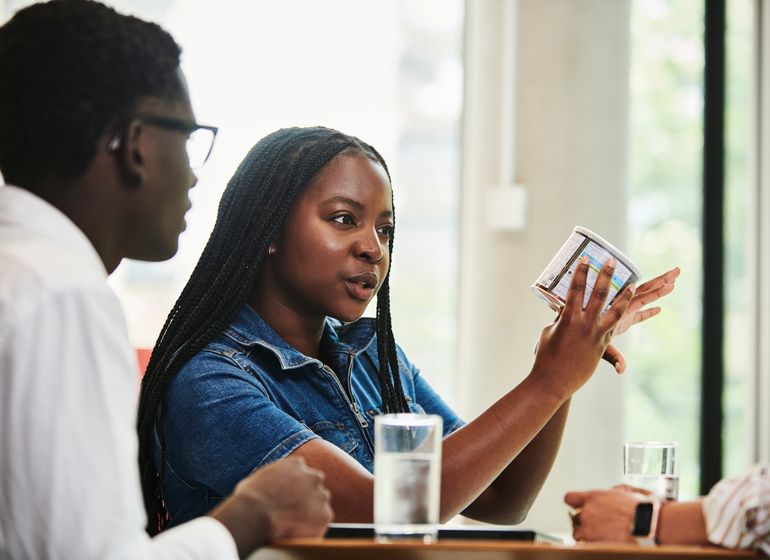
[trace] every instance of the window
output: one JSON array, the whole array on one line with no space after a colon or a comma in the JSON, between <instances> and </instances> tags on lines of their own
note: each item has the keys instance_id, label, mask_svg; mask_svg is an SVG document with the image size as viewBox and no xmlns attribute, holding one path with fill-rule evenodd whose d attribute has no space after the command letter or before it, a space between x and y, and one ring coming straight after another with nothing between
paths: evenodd
<instances>
[{"instance_id":1,"label":"window","mask_svg":"<svg viewBox=\"0 0 770 560\"><path fill-rule=\"evenodd\" d=\"M676 292L665 302L664 314L634 332L628 359L634 366L627 393L627 439L674 439L680 441L681 496L696 496L699 485L700 341L702 298L701 221L702 199L703 83L703 45L704 3L699 0L635 0L632 10L631 113L629 224L632 254L643 269L655 270L659 262L675 262L684 268ZM724 437L724 475L736 474L747 467L748 449L747 387L752 363L750 302L748 248L748 212L752 22L751 1L727 2L725 157L725 339L724 432L712 437Z\"/></svg>"},{"instance_id":2,"label":"window","mask_svg":"<svg viewBox=\"0 0 770 560\"><path fill-rule=\"evenodd\" d=\"M725 344L724 447L724 476L735 476L746 469L749 458L749 418L746 412L750 393L748 389L753 366L751 357L754 351L752 345L754 325L751 319L751 310L754 305L749 286L749 274L754 265L749 258L749 161L752 120L751 100L752 74L753 9L751 0L727 1L726 70L726 103L725 190L726 194L725 259Z\"/></svg>"},{"instance_id":3,"label":"window","mask_svg":"<svg viewBox=\"0 0 770 560\"><path fill-rule=\"evenodd\" d=\"M637 0L632 3L631 22L630 114L628 227L629 231L629 253L645 274L657 273L667 263L679 265L683 271L674 294L665 300L663 313L642 327L631 331L625 345L631 370L628 379L626 402L626 440L674 440L680 442L680 497L697 495L699 481L699 434L701 302L701 253L703 64L703 2L699 0Z\"/></svg>"}]
</instances>

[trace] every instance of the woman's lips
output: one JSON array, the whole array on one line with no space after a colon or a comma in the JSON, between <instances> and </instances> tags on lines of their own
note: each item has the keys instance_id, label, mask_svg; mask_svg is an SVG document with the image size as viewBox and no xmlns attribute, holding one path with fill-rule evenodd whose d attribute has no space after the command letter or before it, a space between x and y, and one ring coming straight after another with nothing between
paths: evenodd
<instances>
[{"instance_id":1,"label":"woman's lips","mask_svg":"<svg viewBox=\"0 0 770 560\"><path fill-rule=\"evenodd\" d=\"M363 284L346 281L345 284L348 291L351 296L355 299L359 300L363 302L369 301L373 296L374 292L374 288L365 287Z\"/></svg>"},{"instance_id":2,"label":"woman's lips","mask_svg":"<svg viewBox=\"0 0 770 560\"><path fill-rule=\"evenodd\" d=\"M370 271L359 273L346 278L345 281L346 288L352 297L363 302L368 301L373 297L376 288L378 284L377 274Z\"/></svg>"}]
</instances>

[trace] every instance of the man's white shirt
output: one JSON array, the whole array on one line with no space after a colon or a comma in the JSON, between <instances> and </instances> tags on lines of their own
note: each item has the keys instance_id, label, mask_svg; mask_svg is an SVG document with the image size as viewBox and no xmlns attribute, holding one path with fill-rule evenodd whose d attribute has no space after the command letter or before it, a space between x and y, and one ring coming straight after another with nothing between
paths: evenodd
<instances>
[{"instance_id":1,"label":"man's white shirt","mask_svg":"<svg viewBox=\"0 0 770 560\"><path fill-rule=\"evenodd\" d=\"M141 496L137 458L136 411L139 378L135 357L130 347L121 306L106 282L107 272L89 240L62 212L24 189L0 186L0 558L65 560L170 559L237 559L235 544L225 527L210 517L201 518L150 539L144 531L146 517Z\"/></svg>"}]
</instances>

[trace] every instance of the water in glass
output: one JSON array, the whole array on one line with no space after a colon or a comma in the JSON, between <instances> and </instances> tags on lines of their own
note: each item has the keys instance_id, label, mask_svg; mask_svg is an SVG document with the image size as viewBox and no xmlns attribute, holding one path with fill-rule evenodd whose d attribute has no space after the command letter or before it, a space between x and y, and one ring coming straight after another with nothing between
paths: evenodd
<instances>
[{"instance_id":1,"label":"water in glass","mask_svg":"<svg viewBox=\"0 0 770 560\"><path fill-rule=\"evenodd\" d=\"M375 519L378 535L387 540L398 538L412 538L430 542L435 538L439 518L438 501L433 498L440 492L440 466L436 454L416 453L378 453L375 458L375 471L377 478L375 489Z\"/></svg>"}]
</instances>

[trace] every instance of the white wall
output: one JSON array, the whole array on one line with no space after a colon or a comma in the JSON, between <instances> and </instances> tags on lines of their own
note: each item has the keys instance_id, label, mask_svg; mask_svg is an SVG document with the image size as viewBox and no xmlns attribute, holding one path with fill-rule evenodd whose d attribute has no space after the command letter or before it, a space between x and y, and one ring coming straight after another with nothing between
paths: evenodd
<instances>
[{"instance_id":1,"label":"white wall","mask_svg":"<svg viewBox=\"0 0 770 560\"><path fill-rule=\"evenodd\" d=\"M514 128L516 181L525 185L528 193L527 226L515 234L490 231L486 226L484 199L489 188L500 181L500 149L501 65L506 0L469 0L467 12L466 88L461 253L460 409L465 418L472 418L527 375L533 359L532 348L542 326L554 319L551 311L531 294L529 287L576 224L585 226L624 247L630 7L628 0L518 0L514 43L517 51ZM622 438L622 382L608 365L602 363L593 378L574 399L562 449L550 477L525 524L551 533L568 531L568 519L561 497L566 490L609 485L619 481Z\"/></svg>"}]
</instances>

